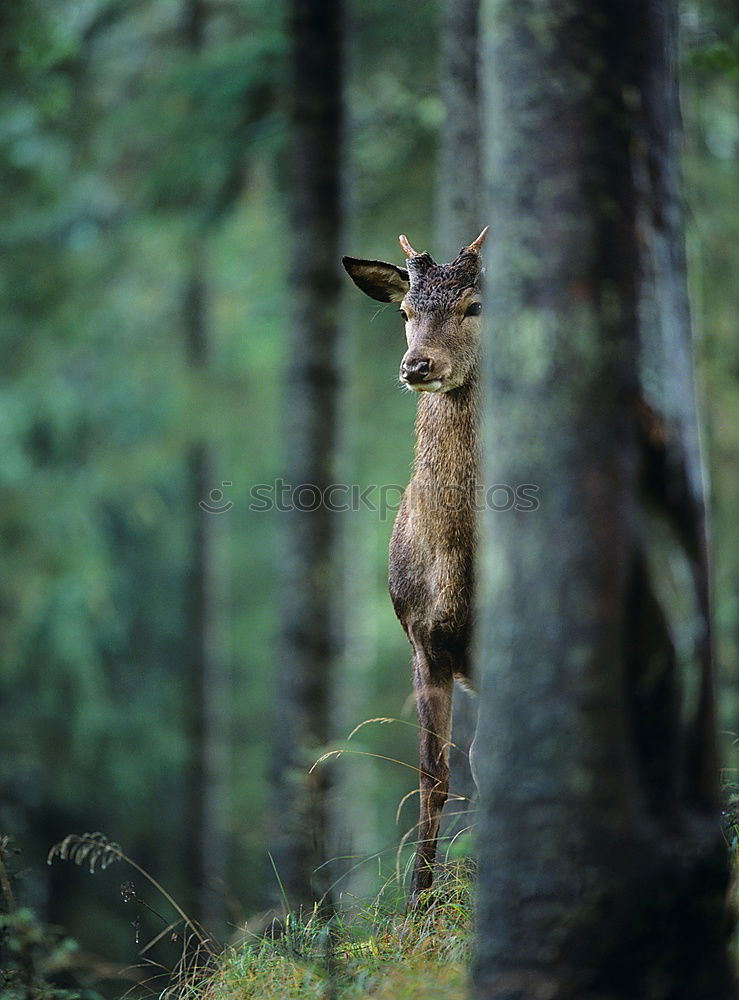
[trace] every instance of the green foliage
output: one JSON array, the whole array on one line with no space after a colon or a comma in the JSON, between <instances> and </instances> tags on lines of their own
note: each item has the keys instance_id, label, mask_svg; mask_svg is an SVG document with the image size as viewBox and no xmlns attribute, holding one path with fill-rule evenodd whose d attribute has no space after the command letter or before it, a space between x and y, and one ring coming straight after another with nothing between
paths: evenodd
<instances>
[{"instance_id":1,"label":"green foliage","mask_svg":"<svg viewBox=\"0 0 739 1000\"><path fill-rule=\"evenodd\" d=\"M696 69L711 72L719 72L735 79L739 74L739 30L738 28L730 42L716 42L697 49L690 55L690 64Z\"/></svg>"},{"instance_id":2,"label":"green foliage","mask_svg":"<svg viewBox=\"0 0 739 1000\"><path fill-rule=\"evenodd\" d=\"M17 906L12 883L17 877L12 867L15 850L10 838L4 835L0 839L0 995L5 1000L101 1000L98 993L85 987L59 985L64 982L73 984L77 982L78 945L66 936L62 930L42 922L31 908Z\"/></svg>"},{"instance_id":3,"label":"green foliage","mask_svg":"<svg viewBox=\"0 0 739 1000\"><path fill-rule=\"evenodd\" d=\"M32 910L23 908L9 914L0 914L0 992L5 1000L23 1000L30 996L37 1000L93 1000L98 994L86 990L82 992L75 989L59 988L53 984L53 977L66 970L71 964L78 947L76 943L65 937L61 930L41 923Z\"/></svg>"},{"instance_id":4,"label":"green foliage","mask_svg":"<svg viewBox=\"0 0 739 1000\"><path fill-rule=\"evenodd\" d=\"M75 960L79 945L67 937L62 930L41 922L32 910L23 908L9 914L0 914L0 993L5 1000L26 1000L29 996L36 1000L97 1000L101 997L97 991L85 988L68 988L55 985L56 980L75 970Z\"/></svg>"},{"instance_id":5,"label":"green foliage","mask_svg":"<svg viewBox=\"0 0 739 1000\"><path fill-rule=\"evenodd\" d=\"M143 67L142 91L136 99L115 109L100 136L104 156L112 159L114 170L125 162L127 169L120 174L124 195L146 208L179 212L194 216L201 225L211 225L227 211L243 189L255 150L260 156L276 154L284 134L284 122L275 98L285 38L272 29L198 53L174 52L163 70L161 65ZM134 173L127 167L133 162L138 166Z\"/></svg>"}]
</instances>

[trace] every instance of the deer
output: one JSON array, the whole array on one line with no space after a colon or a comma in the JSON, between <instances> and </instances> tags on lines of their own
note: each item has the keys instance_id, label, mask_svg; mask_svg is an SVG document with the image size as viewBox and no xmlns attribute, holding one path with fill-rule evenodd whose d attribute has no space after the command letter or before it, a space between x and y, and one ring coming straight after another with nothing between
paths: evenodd
<instances>
[{"instance_id":1,"label":"deer","mask_svg":"<svg viewBox=\"0 0 739 1000\"><path fill-rule=\"evenodd\" d=\"M475 496L479 477L479 373L481 358L482 267L481 249L489 230L488 226L448 264L438 265L428 253L417 253L403 234L398 238L406 259L405 267L382 261L343 257L343 265L358 289L379 302L398 303L408 346L400 364L399 377L402 386L418 394L415 449L412 477L399 506L390 544L388 584L394 610L408 638L412 653L412 678L419 725L419 819L417 843L408 901L411 910L427 903L433 880L441 815L449 790L449 755L452 733L452 700L455 680L472 687L471 652L474 600L474 561L476 542ZM473 747L470 756L474 776Z\"/></svg>"}]
</instances>

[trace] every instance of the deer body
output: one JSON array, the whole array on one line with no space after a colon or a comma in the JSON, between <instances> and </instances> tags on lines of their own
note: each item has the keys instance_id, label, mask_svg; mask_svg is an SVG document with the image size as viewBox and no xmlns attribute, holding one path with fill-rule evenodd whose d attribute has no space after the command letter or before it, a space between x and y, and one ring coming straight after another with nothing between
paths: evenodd
<instances>
[{"instance_id":1,"label":"deer body","mask_svg":"<svg viewBox=\"0 0 739 1000\"><path fill-rule=\"evenodd\" d=\"M477 444L477 386L470 386L451 393L422 395L418 401L414 473L398 512L390 547L389 588L395 610L404 628L431 635L463 638L469 629L472 599L475 532L474 502L478 467ZM455 660L454 672L467 677L467 665Z\"/></svg>"},{"instance_id":2,"label":"deer body","mask_svg":"<svg viewBox=\"0 0 739 1000\"><path fill-rule=\"evenodd\" d=\"M437 265L428 254L417 254L402 236L400 240L408 259L407 270L385 262L344 258L344 265L357 286L376 300L399 302L409 345L400 367L400 381L419 393L413 476L401 503L390 544L389 589L394 608L412 646L413 682L420 729L419 793L420 801L419 835L409 901L415 907L422 892L431 886L441 813L448 794L453 680L469 680L474 582L475 502L479 463L477 442L480 345L480 251L487 229L449 265Z\"/></svg>"}]
</instances>

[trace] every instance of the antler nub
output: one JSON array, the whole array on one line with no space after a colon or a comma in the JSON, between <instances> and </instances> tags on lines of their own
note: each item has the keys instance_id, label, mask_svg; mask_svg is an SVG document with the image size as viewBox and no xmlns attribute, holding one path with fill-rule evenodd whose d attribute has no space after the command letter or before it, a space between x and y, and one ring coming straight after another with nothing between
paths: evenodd
<instances>
[{"instance_id":1,"label":"antler nub","mask_svg":"<svg viewBox=\"0 0 739 1000\"><path fill-rule=\"evenodd\" d=\"M410 245L406 236L401 234L399 237L399 241L402 248L407 258L410 258L416 256L420 256L418 252Z\"/></svg>"},{"instance_id":2,"label":"antler nub","mask_svg":"<svg viewBox=\"0 0 739 1000\"><path fill-rule=\"evenodd\" d=\"M486 226L477 238L466 249L475 253L479 253L484 242L489 232L490 227Z\"/></svg>"}]
</instances>

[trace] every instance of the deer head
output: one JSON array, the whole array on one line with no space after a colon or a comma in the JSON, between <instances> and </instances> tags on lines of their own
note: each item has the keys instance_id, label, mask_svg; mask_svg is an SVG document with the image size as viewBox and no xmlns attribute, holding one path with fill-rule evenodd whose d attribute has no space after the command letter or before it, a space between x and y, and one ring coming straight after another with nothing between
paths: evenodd
<instances>
[{"instance_id":1,"label":"deer head","mask_svg":"<svg viewBox=\"0 0 739 1000\"><path fill-rule=\"evenodd\" d=\"M343 264L355 284L370 297L382 302L398 302L404 323L408 348L400 365L400 382L414 391L448 392L468 384L477 374L480 354L481 281L482 271L480 251L488 232L487 226L474 242L463 248L452 263L438 265L429 254L416 252L403 234L398 239L407 258L406 269L387 262L343 257Z\"/></svg>"}]
</instances>

